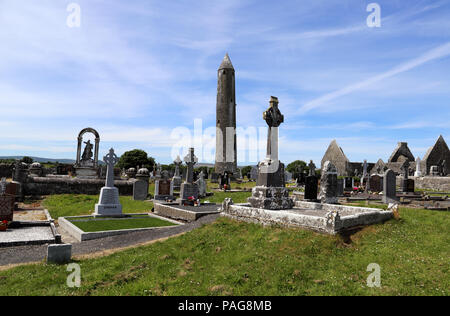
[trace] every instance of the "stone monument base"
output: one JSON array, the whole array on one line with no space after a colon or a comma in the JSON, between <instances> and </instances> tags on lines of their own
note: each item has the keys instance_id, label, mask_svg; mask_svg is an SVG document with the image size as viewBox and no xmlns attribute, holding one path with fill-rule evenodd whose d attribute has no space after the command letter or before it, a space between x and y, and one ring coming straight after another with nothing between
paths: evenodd
<instances>
[{"instance_id":1,"label":"stone monument base","mask_svg":"<svg viewBox=\"0 0 450 316\"><path fill-rule=\"evenodd\" d=\"M95 205L95 209L94 216L122 216L122 206L119 201L119 190L115 187L102 187L100 194L99 203Z\"/></svg>"},{"instance_id":2,"label":"stone monument base","mask_svg":"<svg viewBox=\"0 0 450 316\"><path fill-rule=\"evenodd\" d=\"M197 184L187 183L183 183L181 186L180 194L180 198L178 201L180 204L181 205L185 203L188 199L188 198L192 196L196 199L198 199L199 195L199 191L198 186Z\"/></svg>"},{"instance_id":3,"label":"stone monument base","mask_svg":"<svg viewBox=\"0 0 450 316\"><path fill-rule=\"evenodd\" d=\"M76 167L75 170L76 176L77 178L86 179L97 179L98 177L98 172L97 168L89 167Z\"/></svg>"},{"instance_id":4,"label":"stone monument base","mask_svg":"<svg viewBox=\"0 0 450 316\"><path fill-rule=\"evenodd\" d=\"M291 209L294 204L293 200L289 196L289 192L287 188L281 187L273 187L257 186L252 189L252 196L248 200L251 206L255 208L260 208L270 210L280 210Z\"/></svg>"}]
</instances>

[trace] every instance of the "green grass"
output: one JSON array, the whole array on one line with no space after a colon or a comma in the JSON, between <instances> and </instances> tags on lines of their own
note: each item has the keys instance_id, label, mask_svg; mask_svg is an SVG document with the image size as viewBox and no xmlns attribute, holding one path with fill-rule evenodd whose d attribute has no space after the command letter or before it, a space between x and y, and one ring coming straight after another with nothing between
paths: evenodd
<instances>
[{"instance_id":1,"label":"green grass","mask_svg":"<svg viewBox=\"0 0 450 316\"><path fill-rule=\"evenodd\" d=\"M220 191L222 192L214 192L214 195L202 199L201 201L208 201L212 203L216 203L221 204L224 200L226 198L232 198L234 203L247 203L247 198L251 196L251 192L226 192Z\"/></svg>"},{"instance_id":2,"label":"green grass","mask_svg":"<svg viewBox=\"0 0 450 316\"><path fill-rule=\"evenodd\" d=\"M149 217L145 218L138 218L122 219L100 220L91 220L80 222L75 221L71 220L72 224L73 224L85 232L95 232L115 230L133 229L155 227L174 226L175 224L156 218Z\"/></svg>"},{"instance_id":3,"label":"green grass","mask_svg":"<svg viewBox=\"0 0 450 316\"><path fill-rule=\"evenodd\" d=\"M95 208L95 204L98 203L99 197L98 195L85 195L66 194L62 195L52 195L45 198L43 202L43 206L48 209L49 212L54 219L61 217L68 216L89 215L93 213ZM123 209L123 213L138 213L150 211L153 207L153 203L144 201L135 201L129 196L121 196L120 199Z\"/></svg>"},{"instance_id":4,"label":"green grass","mask_svg":"<svg viewBox=\"0 0 450 316\"><path fill-rule=\"evenodd\" d=\"M383 224L371 226L352 236L352 244L345 244L339 237L322 235L302 230L277 228L237 222L222 218L215 222L181 236L169 240L116 253L106 257L78 261L81 267L81 287L77 289L68 288L65 283L69 273L66 266L47 265L41 264L23 266L0 272L0 295L446 295L450 295L450 213L400 208L401 220L392 220ZM366 286L366 280L370 273L365 270L370 263L378 263L381 268L381 288L370 288Z\"/></svg>"}]
</instances>

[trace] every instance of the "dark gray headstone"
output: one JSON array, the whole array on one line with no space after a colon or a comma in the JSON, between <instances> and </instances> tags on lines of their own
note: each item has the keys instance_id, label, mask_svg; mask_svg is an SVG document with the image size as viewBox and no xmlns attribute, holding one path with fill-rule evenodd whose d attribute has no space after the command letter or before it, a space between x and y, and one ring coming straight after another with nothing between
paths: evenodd
<instances>
[{"instance_id":1,"label":"dark gray headstone","mask_svg":"<svg viewBox=\"0 0 450 316\"><path fill-rule=\"evenodd\" d=\"M315 176L310 176L306 177L305 190L304 200L317 200L318 188L318 178Z\"/></svg>"},{"instance_id":2,"label":"dark gray headstone","mask_svg":"<svg viewBox=\"0 0 450 316\"><path fill-rule=\"evenodd\" d=\"M373 192L379 192L383 191L383 178L378 175L374 175L370 177L369 182L370 190Z\"/></svg>"},{"instance_id":3,"label":"dark gray headstone","mask_svg":"<svg viewBox=\"0 0 450 316\"><path fill-rule=\"evenodd\" d=\"M70 244L50 244L49 246L48 244L47 257L47 263L60 264L64 264L70 262L72 253L72 245Z\"/></svg>"},{"instance_id":4,"label":"dark gray headstone","mask_svg":"<svg viewBox=\"0 0 450 316\"><path fill-rule=\"evenodd\" d=\"M133 199L136 200L145 200L147 199L149 186L148 182L139 180L133 183Z\"/></svg>"},{"instance_id":5,"label":"dark gray headstone","mask_svg":"<svg viewBox=\"0 0 450 316\"><path fill-rule=\"evenodd\" d=\"M391 203L399 201L396 195L396 176L394 172L390 169L389 169L385 172L383 182L383 196L382 201L387 204Z\"/></svg>"},{"instance_id":6,"label":"dark gray headstone","mask_svg":"<svg viewBox=\"0 0 450 316\"><path fill-rule=\"evenodd\" d=\"M330 161L326 161L322 170L320 189L319 199L320 199L322 203L331 204L336 204L338 201L337 197L338 195L337 169Z\"/></svg>"}]
</instances>

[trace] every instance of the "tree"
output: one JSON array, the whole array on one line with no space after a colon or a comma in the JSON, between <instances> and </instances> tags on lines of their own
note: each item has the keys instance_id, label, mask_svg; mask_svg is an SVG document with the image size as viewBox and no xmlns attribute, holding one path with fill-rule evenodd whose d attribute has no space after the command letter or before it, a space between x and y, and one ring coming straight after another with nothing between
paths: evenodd
<instances>
[{"instance_id":1,"label":"tree","mask_svg":"<svg viewBox=\"0 0 450 316\"><path fill-rule=\"evenodd\" d=\"M246 166L242 168L241 167L241 172L243 177L247 176L248 178L250 173L251 173L252 167L253 166Z\"/></svg>"},{"instance_id":2,"label":"tree","mask_svg":"<svg viewBox=\"0 0 450 316\"><path fill-rule=\"evenodd\" d=\"M27 164L32 164L34 162L33 158L26 156L24 156L21 160L21 162L23 162Z\"/></svg>"},{"instance_id":3,"label":"tree","mask_svg":"<svg viewBox=\"0 0 450 316\"><path fill-rule=\"evenodd\" d=\"M122 169L137 168L138 166L142 168L146 168L153 172L155 162L154 158L148 156L146 152L138 149L135 149L130 151L125 152L120 158L117 166Z\"/></svg>"},{"instance_id":4,"label":"tree","mask_svg":"<svg viewBox=\"0 0 450 316\"><path fill-rule=\"evenodd\" d=\"M306 172L307 171L310 169L307 166L306 162L299 160L297 160L287 165L286 170L293 174L299 171L299 170L302 166Z\"/></svg>"}]
</instances>

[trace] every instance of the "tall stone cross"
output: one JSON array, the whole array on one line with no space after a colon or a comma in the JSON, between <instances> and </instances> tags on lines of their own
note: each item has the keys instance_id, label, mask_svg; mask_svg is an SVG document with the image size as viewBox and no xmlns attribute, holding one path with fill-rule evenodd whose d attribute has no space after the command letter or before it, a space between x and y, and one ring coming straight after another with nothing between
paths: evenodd
<instances>
[{"instance_id":1,"label":"tall stone cross","mask_svg":"<svg viewBox=\"0 0 450 316\"><path fill-rule=\"evenodd\" d=\"M277 97L272 96L270 100L270 105L268 109L263 113L263 118L266 122L268 126L267 154L267 159L271 160L278 161L278 128L284 121L284 117L281 113L278 107L279 102Z\"/></svg>"},{"instance_id":2,"label":"tall stone cross","mask_svg":"<svg viewBox=\"0 0 450 316\"><path fill-rule=\"evenodd\" d=\"M401 168L403 172L404 181L405 180L407 180L409 175L409 169L410 163L408 159L403 163L403 164Z\"/></svg>"},{"instance_id":3,"label":"tall stone cross","mask_svg":"<svg viewBox=\"0 0 450 316\"><path fill-rule=\"evenodd\" d=\"M174 162L175 166L175 172L174 176L177 177L181 176L180 175L180 167L182 163L182 161L179 156L180 155L178 155Z\"/></svg>"},{"instance_id":4,"label":"tall stone cross","mask_svg":"<svg viewBox=\"0 0 450 316\"><path fill-rule=\"evenodd\" d=\"M190 148L189 151L189 153L185 156L184 160L187 166L187 170L186 181L188 183L193 183L194 175L194 171L193 166L198 162L198 158L195 156L194 152L194 148Z\"/></svg>"},{"instance_id":5,"label":"tall stone cross","mask_svg":"<svg viewBox=\"0 0 450 316\"><path fill-rule=\"evenodd\" d=\"M114 187L114 168L115 164L119 161L119 159L115 153L113 148L111 148L109 152L103 159L107 166L106 186L107 187Z\"/></svg>"},{"instance_id":6,"label":"tall stone cross","mask_svg":"<svg viewBox=\"0 0 450 316\"><path fill-rule=\"evenodd\" d=\"M315 172L316 166L313 161L314 160L310 160L310 162L308 166L309 166L309 176L315 176Z\"/></svg>"}]
</instances>

